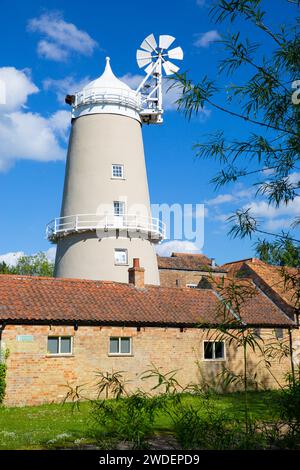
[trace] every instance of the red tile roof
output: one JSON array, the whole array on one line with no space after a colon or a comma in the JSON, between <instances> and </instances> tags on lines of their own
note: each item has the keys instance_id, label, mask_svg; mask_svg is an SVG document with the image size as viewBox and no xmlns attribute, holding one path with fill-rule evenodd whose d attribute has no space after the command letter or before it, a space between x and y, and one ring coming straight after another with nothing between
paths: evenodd
<instances>
[{"instance_id":1,"label":"red tile roof","mask_svg":"<svg viewBox=\"0 0 300 470\"><path fill-rule=\"evenodd\" d=\"M158 264L158 268L161 269L182 270L207 272L211 271L218 272L225 272L225 270L217 267L212 267L212 261L213 260L202 254L182 253L173 252L170 257L165 257L157 256Z\"/></svg>"},{"instance_id":2,"label":"red tile roof","mask_svg":"<svg viewBox=\"0 0 300 470\"><path fill-rule=\"evenodd\" d=\"M132 285L103 281L35 277L11 275L0 275L0 321L7 321L19 323L26 322L71 322L76 321L84 323L92 322L106 324L196 325L201 324L215 324L220 323L221 319L217 314L217 307L219 301L215 293L210 289L168 288L156 286L147 286L143 289L137 289ZM293 322L284 315L268 298L257 291L255 298L251 299L242 307L242 320L250 324L258 324L262 326L292 326ZM234 319L233 314L230 318Z\"/></svg>"},{"instance_id":3,"label":"red tile roof","mask_svg":"<svg viewBox=\"0 0 300 470\"><path fill-rule=\"evenodd\" d=\"M293 314L295 310L296 297L295 296L295 290L290 287L285 285L281 267L268 264L256 258L249 258L251 259L240 260L231 263L227 263L222 266L222 268L227 269L229 275L243 277L251 277L256 284L282 309L289 314ZM298 270L294 268L285 268L289 274L299 274Z\"/></svg>"}]
</instances>

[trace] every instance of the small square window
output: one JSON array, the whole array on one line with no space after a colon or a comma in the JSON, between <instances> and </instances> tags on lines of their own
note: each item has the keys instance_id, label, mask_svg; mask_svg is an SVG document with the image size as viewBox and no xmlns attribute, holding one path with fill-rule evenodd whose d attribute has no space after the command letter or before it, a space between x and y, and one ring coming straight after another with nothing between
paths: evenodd
<instances>
[{"instance_id":1,"label":"small square window","mask_svg":"<svg viewBox=\"0 0 300 470\"><path fill-rule=\"evenodd\" d=\"M128 265L128 254L127 249L115 249L115 265Z\"/></svg>"},{"instance_id":2,"label":"small square window","mask_svg":"<svg viewBox=\"0 0 300 470\"><path fill-rule=\"evenodd\" d=\"M113 164L112 167L112 178L116 178L123 179L124 177L124 169L123 165L119 164Z\"/></svg>"},{"instance_id":3,"label":"small square window","mask_svg":"<svg viewBox=\"0 0 300 470\"><path fill-rule=\"evenodd\" d=\"M225 346L223 341L204 341L204 359L207 360L221 360L225 359Z\"/></svg>"},{"instance_id":4,"label":"small square window","mask_svg":"<svg viewBox=\"0 0 300 470\"><path fill-rule=\"evenodd\" d=\"M72 354L72 337L48 337L48 346L47 348L48 354L53 355L58 355L62 354L63 355Z\"/></svg>"},{"instance_id":5,"label":"small square window","mask_svg":"<svg viewBox=\"0 0 300 470\"><path fill-rule=\"evenodd\" d=\"M110 354L123 355L130 355L131 353L131 338L129 337L111 337L110 340L109 348L109 352Z\"/></svg>"}]
</instances>

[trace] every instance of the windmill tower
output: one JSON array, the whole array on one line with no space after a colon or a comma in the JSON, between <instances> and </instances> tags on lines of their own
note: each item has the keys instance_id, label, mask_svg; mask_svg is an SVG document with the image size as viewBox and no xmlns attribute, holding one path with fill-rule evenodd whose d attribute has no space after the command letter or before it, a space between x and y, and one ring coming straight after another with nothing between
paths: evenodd
<instances>
[{"instance_id":1,"label":"windmill tower","mask_svg":"<svg viewBox=\"0 0 300 470\"><path fill-rule=\"evenodd\" d=\"M137 50L137 61L140 68L145 67L146 75L137 90L133 90L113 74L110 64L110 59L106 57L106 66L103 74L74 95L67 95L66 102L72 106L72 128L69 141L63 197L60 217L53 220L47 227L47 237L52 242L57 243L57 251L55 263L55 277L109 280L128 283L128 266L132 265L133 258L140 258L141 264L145 269L145 284L159 284L159 276L155 251L155 245L163 239L165 231L164 225L157 219L152 218L149 197L141 128L143 123L161 123L163 111L162 102L162 71L168 75L177 72L179 68L167 59L182 59L183 55L180 47L166 51L175 40L172 36L160 35L158 45L152 33L141 43L141 50Z\"/></svg>"}]
</instances>

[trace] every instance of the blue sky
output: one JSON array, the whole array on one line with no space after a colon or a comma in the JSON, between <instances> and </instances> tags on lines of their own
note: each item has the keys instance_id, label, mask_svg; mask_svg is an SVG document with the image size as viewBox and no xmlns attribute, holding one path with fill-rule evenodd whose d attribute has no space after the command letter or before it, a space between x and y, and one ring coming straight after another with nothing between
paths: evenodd
<instances>
[{"instance_id":1,"label":"blue sky","mask_svg":"<svg viewBox=\"0 0 300 470\"><path fill-rule=\"evenodd\" d=\"M216 79L218 62L223 57L219 44L210 41L227 31L229 25L215 25L210 19L208 13L211 0L169 0L147 3L134 0L109 2L88 0L84 2L58 1L1 1L1 21L0 62L0 77L8 82L8 89L13 88L6 106L0 104L0 158L1 218L0 255L17 252L34 253L40 250L47 251L51 246L45 238L45 224L59 214L63 185L65 158L69 128L69 107L63 103L63 96L100 75L104 69L105 56L110 55L113 72L131 84L136 84L142 74L136 63L135 52L146 35L172 34L186 53L180 70L188 70L195 81L206 75ZM205 203L206 207L204 253L221 263L253 255L253 241L230 239L227 235L226 217L235 209L253 203L257 215L264 219L264 229L279 231L286 228L299 208L295 205L277 210L269 209L263 199L255 203L249 181L216 191L209 182L218 169L217 163L206 160L196 160L192 144L205 140L205 135L221 128L231 137L245 135L251 128L238 121L210 108L189 122L175 109L174 96L170 95L166 97L166 110L163 126L145 126L143 131L151 203ZM274 0L268 21L273 26L292 19L295 8L284 0ZM248 23L237 23L232 29L240 28L244 35L252 30ZM183 250L192 246L175 243L167 249ZM257 35L255 39L263 41L266 53L271 46L266 38ZM238 75L241 83L247 78L243 71ZM224 90L231 80L223 77Z\"/></svg>"}]
</instances>

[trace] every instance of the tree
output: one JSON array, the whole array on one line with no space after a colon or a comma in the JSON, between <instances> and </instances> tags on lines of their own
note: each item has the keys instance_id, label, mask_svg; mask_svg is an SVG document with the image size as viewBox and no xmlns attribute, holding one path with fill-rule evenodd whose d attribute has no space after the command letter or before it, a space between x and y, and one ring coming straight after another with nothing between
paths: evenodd
<instances>
[{"instance_id":1,"label":"tree","mask_svg":"<svg viewBox=\"0 0 300 470\"><path fill-rule=\"evenodd\" d=\"M19 258L17 262L16 266L8 266L4 261L0 265L0 273L5 274L16 274L21 275L40 276L53 277L53 272L54 266L52 262L50 262L43 251L36 254L29 256L24 255Z\"/></svg>"},{"instance_id":2,"label":"tree","mask_svg":"<svg viewBox=\"0 0 300 470\"><path fill-rule=\"evenodd\" d=\"M226 87L227 101L223 106L218 92L225 89L222 85L206 76L198 83L194 83L186 73L177 76L173 85L181 88L182 94L178 101L178 106L189 119L207 105L237 119L250 126L247 138L231 140L227 138L222 130L218 130L208 137L207 141L196 143L194 147L197 157L214 159L220 162L221 170L212 180L216 188L248 178L255 178L253 185L256 189L256 197L265 197L268 203L277 207L288 204L300 196L300 182L296 172L300 156L300 82L299 78L300 62L300 40L297 30L300 20L296 16L300 5L300 1L280 0L294 5L295 11L294 24L288 26L282 25L274 32L268 25L267 14L262 8L262 0L218 0L210 11L211 18L217 23L228 23L232 26L238 20L252 26L252 38L245 37L238 31L228 33L220 42L224 49L225 57L220 64L220 75L236 75L238 81L241 75L240 68L245 68L247 79L245 83L233 84ZM239 209L230 217L231 225L230 234L235 237L243 237L261 233L274 236L279 239L300 242L299 239L294 239L288 234L270 233L263 230L261 222L256 218L248 207ZM257 31L266 36L267 40L273 44L264 54L264 46L255 40ZM293 221L292 228L300 223L299 215Z\"/></svg>"},{"instance_id":3,"label":"tree","mask_svg":"<svg viewBox=\"0 0 300 470\"><path fill-rule=\"evenodd\" d=\"M255 246L256 253L261 260L272 265L294 267L300 267L300 246L288 239L282 239L278 238L273 242L268 241L264 239L262 240L259 239Z\"/></svg>"}]
</instances>

